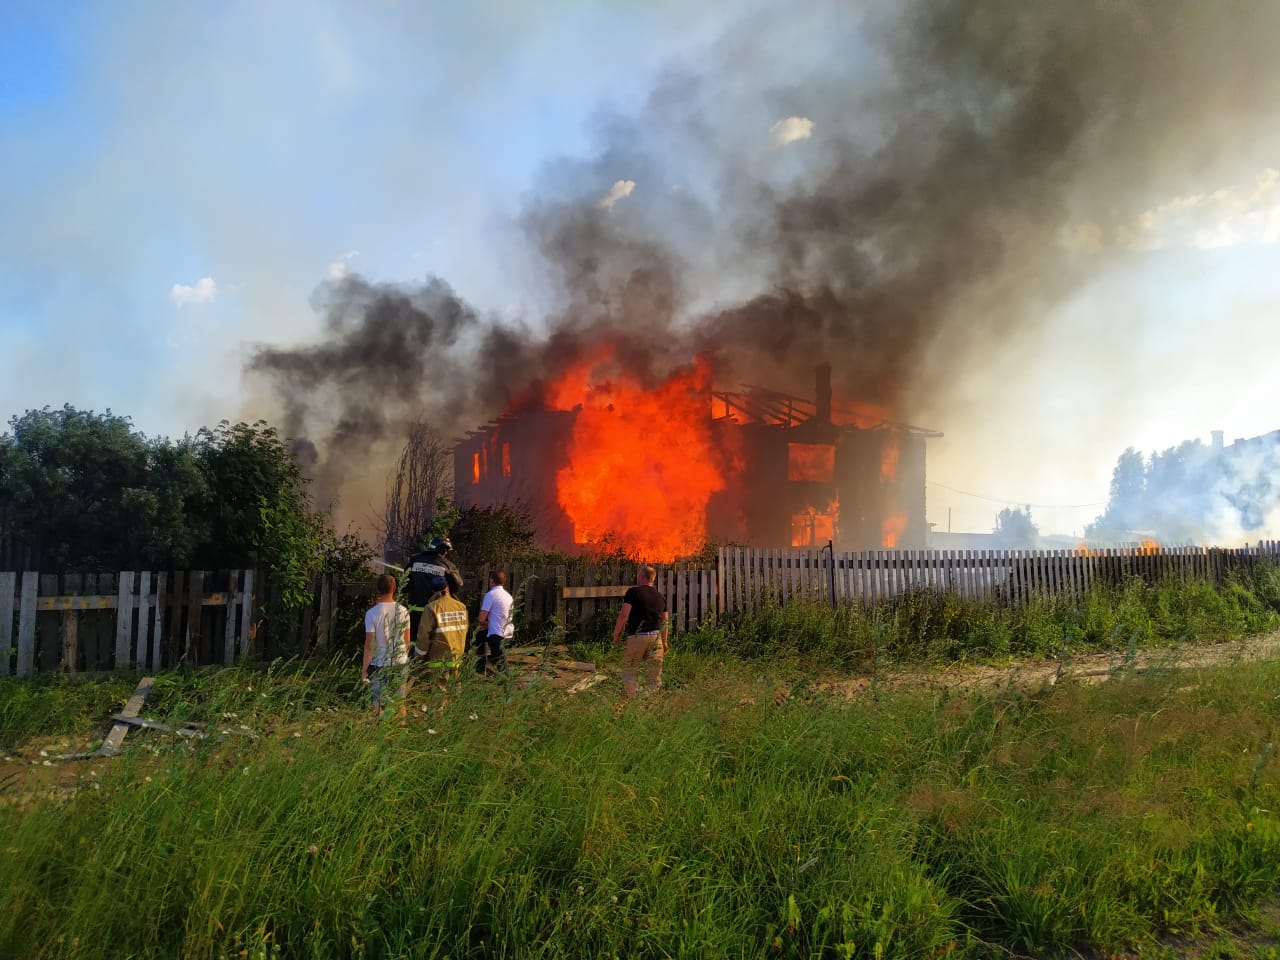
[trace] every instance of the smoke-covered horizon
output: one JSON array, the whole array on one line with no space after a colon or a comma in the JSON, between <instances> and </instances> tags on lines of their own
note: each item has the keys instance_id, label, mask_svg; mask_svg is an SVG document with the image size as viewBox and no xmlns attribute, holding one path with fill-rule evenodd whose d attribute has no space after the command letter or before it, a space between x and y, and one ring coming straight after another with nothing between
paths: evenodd
<instances>
[{"instance_id":1,"label":"smoke-covered horizon","mask_svg":"<svg viewBox=\"0 0 1280 960\"><path fill-rule=\"evenodd\" d=\"M295 347L258 346L247 369L272 387L286 432L315 448L313 471L321 499L343 496L372 463L391 462L409 423L425 416L448 436L485 422L605 340L640 377L658 377L702 354L710 356L719 386L751 381L808 396L817 359L833 363L837 397L883 404L900 420L918 421L981 381L984 360L1034 344L1041 316L1130 250L1123 229L1163 200L1252 172L1256 157L1244 147L1272 134L1280 85L1273 44L1280 31L1280 6L1249 4L1228 17L1209 4L1090 3L921 2L862 7L832 3L799 14L779 9L746 16L700 57L671 65L638 112L600 112L592 157L548 163L515 224L531 261L544 271L551 309L520 324L479 310L459 297L445 276L404 283L374 282L352 272L322 284L312 301L324 324L320 341ZM787 48L803 41L815 55L801 64ZM1066 240L1087 236L1088 253Z\"/></svg>"}]
</instances>

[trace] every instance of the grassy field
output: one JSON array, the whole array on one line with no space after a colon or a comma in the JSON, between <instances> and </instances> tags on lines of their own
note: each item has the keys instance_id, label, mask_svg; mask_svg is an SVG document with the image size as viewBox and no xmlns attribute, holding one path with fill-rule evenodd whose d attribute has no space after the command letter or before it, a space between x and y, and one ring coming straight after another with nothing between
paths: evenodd
<instances>
[{"instance_id":1,"label":"grassy field","mask_svg":"<svg viewBox=\"0 0 1280 960\"><path fill-rule=\"evenodd\" d=\"M0 798L0 957L907 957L1108 954L1280 957L1280 928L1269 919L1280 879L1280 775L1271 751L1280 714L1280 663L1123 672L1104 685L1005 686L968 693L877 688L850 700L826 697L809 683L831 659L830 637L806 633L831 612L768 611L769 621L686 638L670 660L668 689L618 712L616 680L575 696L539 683L525 690L470 681L456 687L446 708L428 693L414 694L410 726L374 722L361 704L353 666L293 665L159 678L147 717L210 720L230 733L220 742L195 743L136 733L127 756L84 765L77 788L52 797L11 786ZM116 707L132 685L123 678L89 683L51 682L0 687L0 744L22 756ZM1265 619L1270 607L1253 593L1231 600Z\"/></svg>"}]
</instances>

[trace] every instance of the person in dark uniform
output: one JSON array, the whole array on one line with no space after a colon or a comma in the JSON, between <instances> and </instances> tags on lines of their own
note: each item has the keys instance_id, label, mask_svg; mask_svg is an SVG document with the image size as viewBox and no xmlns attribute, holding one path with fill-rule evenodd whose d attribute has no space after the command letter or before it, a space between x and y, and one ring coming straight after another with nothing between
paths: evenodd
<instances>
[{"instance_id":1,"label":"person in dark uniform","mask_svg":"<svg viewBox=\"0 0 1280 960\"><path fill-rule=\"evenodd\" d=\"M438 536L432 538L424 549L410 557L404 566L409 579L408 601L410 608L410 626L411 642L416 643L423 609L447 588L454 598L458 598L463 586L462 576L448 555L452 552L452 544L448 537Z\"/></svg>"}]
</instances>

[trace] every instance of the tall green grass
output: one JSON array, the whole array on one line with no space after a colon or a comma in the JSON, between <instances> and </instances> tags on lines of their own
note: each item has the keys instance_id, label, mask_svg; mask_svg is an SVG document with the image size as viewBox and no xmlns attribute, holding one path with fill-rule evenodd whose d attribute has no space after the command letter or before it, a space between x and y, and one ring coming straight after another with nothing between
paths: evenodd
<instances>
[{"instance_id":1,"label":"tall green grass","mask_svg":"<svg viewBox=\"0 0 1280 960\"><path fill-rule=\"evenodd\" d=\"M617 690L606 686L580 695L467 681L405 729L371 720L345 673L229 671L205 682L203 710L251 714L259 734L270 715L287 717L270 735L125 755L67 803L0 805L0 955L8 957L852 957L982 956L1092 948L1108 952L1223 928L1275 893L1280 871L1280 781L1271 750L1280 713L1280 666L1271 663L1194 672L1148 671L1095 687L1072 685L960 695L889 691L848 703L805 692L776 707L773 690L800 678L787 667L720 660L688 652L672 655L669 689L617 713Z\"/></svg>"},{"instance_id":2,"label":"tall green grass","mask_svg":"<svg viewBox=\"0 0 1280 960\"><path fill-rule=\"evenodd\" d=\"M1239 571L1220 589L1204 581L1167 579L1152 585L1135 578L1120 587L1098 587L1079 599L1037 597L1023 607L1007 606L989 599L964 599L953 593L916 592L873 606L828 607L812 603L762 603L754 612L738 614L692 632L684 642L699 649L751 658L770 658L782 653L813 657L824 663L843 669L866 669L882 663L943 662L1053 656L1092 650L1124 649L1181 642L1229 640L1280 629L1280 574L1275 567L1261 566L1252 571Z\"/></svg>"}]
</instances>

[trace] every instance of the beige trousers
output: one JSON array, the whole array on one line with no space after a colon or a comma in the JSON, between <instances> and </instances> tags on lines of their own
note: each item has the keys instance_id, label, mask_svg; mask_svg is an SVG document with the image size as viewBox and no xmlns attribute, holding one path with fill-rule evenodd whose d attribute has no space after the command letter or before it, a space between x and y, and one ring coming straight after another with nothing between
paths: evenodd
<instances>
[{"instance_id":1,"label":"beige trousers","mask_svg":"<svg viewBox=\"0 0 1280 960\"><path fill-rule=\"evenodd\" d=\"M662 667L667 647L661 631L634 634L627 637L622 658L621 672L624 694L628 698L634 696L638 688L637 675L641 662L646 662L647 682L648 689L656 691L661 688Z\"/></svg>"}]
</instances>

